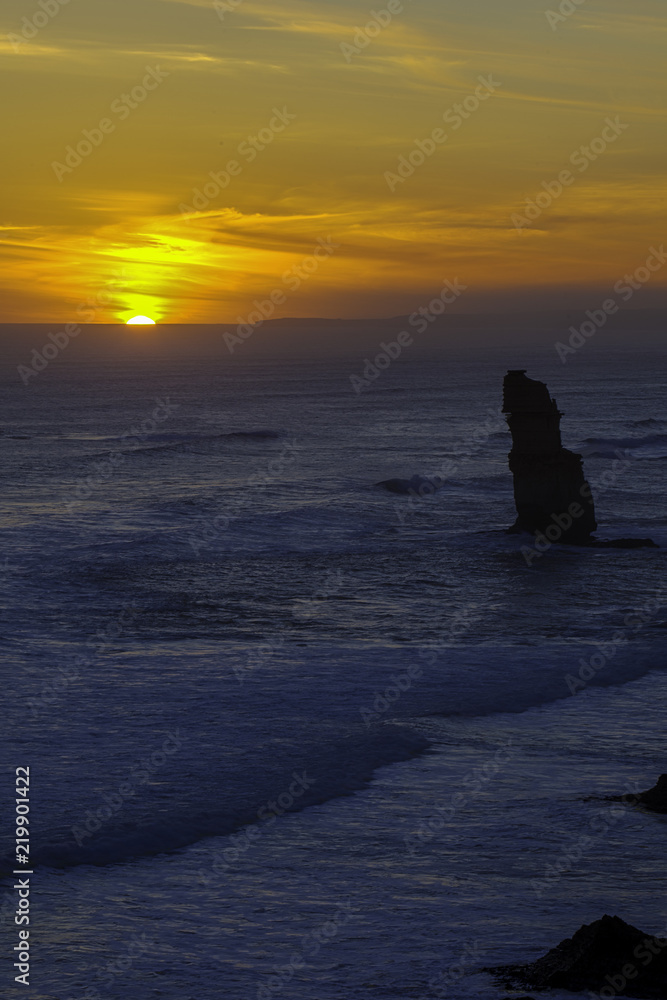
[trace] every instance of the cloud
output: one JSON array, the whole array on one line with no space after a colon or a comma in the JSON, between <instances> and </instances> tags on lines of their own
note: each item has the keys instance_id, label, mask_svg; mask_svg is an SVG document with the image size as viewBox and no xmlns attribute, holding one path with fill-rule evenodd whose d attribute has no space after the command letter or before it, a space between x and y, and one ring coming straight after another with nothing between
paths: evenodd
<instances>
[{"instance_id":1,"label":"cloud","mask_svg":"<svg viewBox=\"0 0 667 1000\"><path fill-rule=\"evenodd\" d=\"M594 30L614 34L619 34L624 37L629 33L637 33L644 39L655 32L663 33L667 32L667 26L663 11L654 15L633 13L626 10L616 12L612 11L582 10L583 17L578 21L576 26L582 30Z\"/></svg>"},{"instance_id":2,"label":"cloud","mask_svg":"<svg viewBox=\"0 0 667 1000\"><path fill-rule=\"evenodd\" d=\"M41 44L25 41L12 41L8 36L0 37L0 57L7 56L18 61L26 57L33 60L39 58L58 58L67 54L70 50L60 46ZM13 69L17 64L8 63Z\"/></svg>"},{"instance_id":3,"label":"cloud","mask_svg":"<svg viewBox=\"0 0 667 1000\"><path fill-rule=\"evenodd\" d=\"M11 210L0 233L5 296L20 296L25 310L49 308L60 316L123 267L129 270L129 303L164 300L181 319L225 318L274 286L284 271L310 252L317 237L330 233L343 245L293 309L338 309L338 302L367 302L366 311L376 308L380 293L418 296L448 274L477 286L571 284L614 273L654 238L655 220L665 200L660 170L663 110L660 103L664 30L656 30L657 3L645 0L636 12L623 0L588 1L554 34L540 9L521 0L473 0L459 5L427 0L412 3L348 62L340 49L372 15L358 0L241 0L221 23L211 0L87 0L69 5L16 54L6 38L0 40L1 68L17 75L6 110L4 173ZM605 116L619 114L633 126L522 239L510 223L511 214L568 164L570 152L600 133ZM142 103L59 185L50 164L100 122L117 96L139 84L147 64L161 64L171 77L156 95ZM443 113L475 90L480 74L502 82L498 91L391 193L384 176L443 123ZM274 105L288 108L298 119L250 160L237 151L246 137L267 127ZM209 203L207 212L186 218L178 210L236 157L243 168ZM25 0L7 0L2 19L19 25Z\"/></svg>"}]
</instances>

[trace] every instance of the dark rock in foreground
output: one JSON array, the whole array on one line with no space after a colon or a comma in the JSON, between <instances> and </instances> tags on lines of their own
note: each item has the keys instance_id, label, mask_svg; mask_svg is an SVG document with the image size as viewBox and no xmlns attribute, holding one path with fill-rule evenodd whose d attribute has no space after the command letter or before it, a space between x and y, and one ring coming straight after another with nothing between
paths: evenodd
<instances>
[{"instance_id":1,"label":"dark rock in foreground","mask_svg":"<svg viewBox=\"0 0 667 1000\"><path fill-rule=\"evenodd\" d=\"M544 532L548 540L587 545L597 527L591 489L584 476L581 456L562 447L560 428L561 413L544 383L527 378L524 370L510 370L504 380L503 410L507 415L513 446L509 456L510 469L513 473L515 502L518 516L512 531Z\"/></svg>"},{"instance_id":2,"label":"dark rock in foreground","mask_svg":"<svg viewBox=\"0 0 667 1000\"><path fill-rule=\"evenodd\" d=\"M667 814L667 774L662 774L654 787L638 795L639 804L654 812Z\"/></svg>"},{"instance_id":3,"label":"dark rock in foreground","mask_svg":"<svg viewBox=\"0 0 667 1000\"><path fill-rule=\"evenodd\" d=\"M667 997L667 939L645 934L616 916L605 915L601 919L580 928L571 939L566 939L533 964L522 966L507 966L484 970L494 973L500 983L510 989L562 989L576 992L592 990L606 998L620 995L649 1000Z\"/></svg>"}]
</instances>

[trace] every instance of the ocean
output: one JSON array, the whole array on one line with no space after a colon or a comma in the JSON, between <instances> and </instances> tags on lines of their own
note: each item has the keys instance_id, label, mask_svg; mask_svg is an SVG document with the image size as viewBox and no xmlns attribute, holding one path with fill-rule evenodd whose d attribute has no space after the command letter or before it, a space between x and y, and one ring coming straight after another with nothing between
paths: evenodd
<instances>
[{"instance_id":1,"label":"ocean","mask_svg":"<svg viewBox=\"0 0 667 1000\"><path fill-rule=\"evenodd\" d=\"M667 513L664 498L667 428L665 351L610 350L592 343L563 365L552 348L450 347L428 356L406 351L357 393L367 353L314 360L248 356L78 359L74 346L24 385L13 364L3 370L2 494L6 513L0 574L4 614L3 826L2 959L9 982L14 944L14 770L30 767L31 945L30 1000L270 1000L407 1000L506 997L484 967L534 960L583 924L612 913L652 934L667 926L663 892L665 819L606 798L651 787L665 767ZM511 440L500 409L504 373L515 367L546 383L561 408L564 446L581 453L596 503L599 538L652 537L658 549L530 548L531 537L506 534L515 516L507 457ZM391 492L377 483L426 476L439 486L421 496Z\"/></svg>"}]
</instances>

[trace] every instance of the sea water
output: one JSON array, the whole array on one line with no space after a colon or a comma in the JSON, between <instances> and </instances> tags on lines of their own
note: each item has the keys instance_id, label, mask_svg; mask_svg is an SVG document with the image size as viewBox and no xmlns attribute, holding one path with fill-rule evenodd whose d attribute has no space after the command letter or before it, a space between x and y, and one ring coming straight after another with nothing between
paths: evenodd
<instances>
[{"instance_id":1,"label":"sea water","mask_svg":"<svg viewBox=\"0 0 667 1000\"><path fill-rule=\"evenodd\" d=\"M13 870L13 769L31 767L31 999L269 1000L335 1000L505 996L484 967L533 960L585 923L611 912L653 934L664 929L664 819L606 798L650 787L665 768L665 585L667 425L664 354L593 350L589 353L563 366L552 350L451 349L433 357L403 356L360 393L349 380L363 368L363 356L313 360L257 358L83 361L65 355L25 385L11 366L4 371L2 494L6 512L0 576L4 611L3 870ZM511 442L500 408L505 370L519 367L547 383L563 411L563 444L583 455L603 537L653 537L660 549L531 548L530 537L505 534L515 515L507 456ZM5 980L12 985L15 895L9 874L0 893ZM419 474L439 487L401 496L376 484Z\"/></svg>"}]
</instances>

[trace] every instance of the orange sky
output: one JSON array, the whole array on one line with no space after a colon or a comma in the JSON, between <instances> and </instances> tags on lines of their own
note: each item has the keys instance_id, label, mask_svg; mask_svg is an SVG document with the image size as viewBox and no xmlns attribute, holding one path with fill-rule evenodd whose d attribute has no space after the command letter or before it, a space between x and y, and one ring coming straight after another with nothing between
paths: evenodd
<instances>
[{"instance_id":1,"label":"orange sky","mask_svg":"<svg viewBox=\"0 0 667 1000\"><path fill-rule=\"evenodd\" d=\"M3 322L122 322L139 312L164 322L235 322L279 289L285 298L275 315L387 316L410 312L450 278L492 298L501 289L503 305L532 288L606 287L643 263L665 232L665 0L589 0L541 5L533 0L392 0L374 5L382 25L371 19L368 6L346 0L289 0L279 5L262 0L90 0L4 0L0 17L0 58L4 103L0 294ZM667 267L652 278L653 293L667 282ZM531 220L522 212L540 194ZM559 197L557 177L570 171Z\"/></svg>"}]
</instances>

